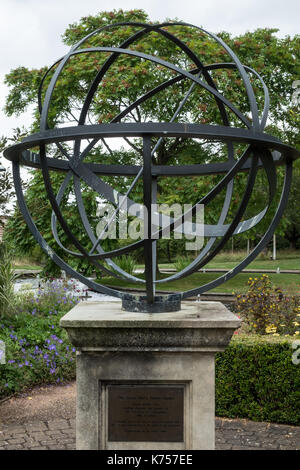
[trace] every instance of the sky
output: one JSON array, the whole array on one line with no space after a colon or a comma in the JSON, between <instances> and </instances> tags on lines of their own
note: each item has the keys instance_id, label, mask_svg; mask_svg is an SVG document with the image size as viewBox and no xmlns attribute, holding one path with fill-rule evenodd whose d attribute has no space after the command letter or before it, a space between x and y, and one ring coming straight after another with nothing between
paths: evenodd
<instances>
[{"instance_id":1,"label":"sky","mask_svg":"<svg viewBox=\"0 0 300 470\"><path fill-rule=\"evenodd\" d=\"M299 34L300 2L296 0L209 0L205 2L192 0L101 0L28 0L0 0L0 16L1 20L0 37L1 48L0 63L0 135L10 136L15 127L30 124L30 111L18 117L8 117L4 115L3 109L8 90L3 81L6 73L19 66L24 66L30 68L39 68L46 65L50 65L67 52L67 47L62 44L61 36L69 24L79 21L81 17L95 14L100 11L110 11L121 8L124 10L138 8L144 9L153 21L163 21L167 18L174 18L200 26L215 33L225 30L235 35L261 28L269 27L279 29L279 36ZM0 164L6 164L0 156Z\"/></svg>"}]
</instances>

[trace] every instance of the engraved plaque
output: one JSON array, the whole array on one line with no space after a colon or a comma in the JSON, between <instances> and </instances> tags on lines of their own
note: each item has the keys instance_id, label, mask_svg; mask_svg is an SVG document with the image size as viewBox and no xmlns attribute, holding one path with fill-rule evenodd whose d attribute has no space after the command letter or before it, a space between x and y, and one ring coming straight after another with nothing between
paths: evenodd
<instances>
[{"instance_id":1,"label":"engraved plaque","mask_svg":"<svg viewBox=\"0 0 300 470\"><path fill-rule=\"evenodd\" d=\"M108 441L132 441L155 442L183 442L184 438L183 426L184 406L184 386L164 385L108 385Z\"/></svg>"}]
</instances>

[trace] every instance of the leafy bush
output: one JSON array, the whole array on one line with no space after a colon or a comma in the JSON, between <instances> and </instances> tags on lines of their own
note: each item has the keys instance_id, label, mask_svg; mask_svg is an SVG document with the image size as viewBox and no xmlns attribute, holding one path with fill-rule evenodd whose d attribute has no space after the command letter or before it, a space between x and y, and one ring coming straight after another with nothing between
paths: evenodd
<instances>
[{"instance_id":1,"label":"leafy bush","mask_svg":"<svg viewBox=\"0 0 300 470\"><path fill-rule=\"evenodd\" d=\"M243 319L247 324L251 332L255 332L262 335L268 334L279 335L288 335L299 334L298 329L300 325L300 302L298 296L286 296L279 288L274 288L268 276L264 274L259 278L249 278L248 284L249 286L248 292L244 295L236 295L236 311Z\"/></svg>"},{"instance_id":2,"label":"leafy bush","mask_svg":"<svg viewBox=\"0 0 300 470\"><path fill-rule=\"evenodd\" d=\"M179 256L174 263L175 270L179 272L180 271L187 267L190 264L191 260L186 256Z\"/></svg>"},{"instance_id":3,"label":"leafy bush","mask_svg":"<svg viewBox=\"0 0 300 470\"><path fill-rule=\"evenodd\" d=\"M44 288L40 289L36 297L30 292L20 295L17 302L16 311L14 315L3 319L0 323L0 339L6 344L6 364L0 366L0 396L8 395L40 383L57 383L65 380L69 380L75 377L75 350L69 341L66 332L58 326L60 318L78 302L64 282L54 281L45 284Z\"/></svg>"},{"instance_id":4,"label":"leafy bush","mask_svg":"<svg viewBox=\"0 0 300 470\"><path fill-rule=\"evenodd\" d=\"M133 274L136 268L136 262L134 257L129 255L122 255L121 257L117 258L116 259L116 264L123 270L129 274Z\"/></svg>"},{"instance_id":5,"label":"leafy bush","mask_svg":"<svg viewBox=\"0 0 300 470\"><path fill-rule=\"evenodd\" d=\"M300 364L296 365L292 363L292 342L290 338L274 337L254 335L236 335L225 351L216 355L216 415L231 418L245 418L257 421L267 421L281 423L287 423L300 426Z\"/></svg>"}]
</instances>

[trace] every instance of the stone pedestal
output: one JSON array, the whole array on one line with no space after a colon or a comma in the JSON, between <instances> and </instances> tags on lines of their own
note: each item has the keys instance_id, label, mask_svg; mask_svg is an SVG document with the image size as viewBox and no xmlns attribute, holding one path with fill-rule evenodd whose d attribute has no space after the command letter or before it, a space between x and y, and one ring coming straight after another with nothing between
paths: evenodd
<instances>
[{"instance_id":1,"label":"stone pedestal","mask_svg":"<svg viewBox=\"0 0 300 470\"><path fill-rule=\"evenodd\" d=\"M61 326L67 330L71 342L77 349L77 394L76 435L77 449L139 450L150 449L177 449L214 449L215 387L214 357L216 352L224 350L228 344L233 333L240 325L240 320L219 302L183 302L181 311L173 313L148 314L123 312L119 302L81 302L61 319Z\"/></svg>"}]
</instances>

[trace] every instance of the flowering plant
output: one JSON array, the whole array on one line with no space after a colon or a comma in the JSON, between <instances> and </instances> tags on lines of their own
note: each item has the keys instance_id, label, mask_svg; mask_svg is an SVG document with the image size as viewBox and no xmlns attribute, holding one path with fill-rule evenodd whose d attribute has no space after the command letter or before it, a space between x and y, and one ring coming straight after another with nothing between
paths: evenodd
<instances>
[{"instance_id":1,"label":"flowering plant","mask_svg":"<svg viewBox=\"0 0 300 470\"><path fill-rule=\"evenodd\" d=\"M20 294L17 301L17 307L14 315L5 317L0 322L0 338L6 343L6 364L0 366L0 396L23 390L25 388L34 384L60 382L74 378L75 372L75 351L68 339L66 332L59 327L59 319L78 302L73 290L65 281L53 280L42 285L36 295L30 292Z\"/></svg>"},{"instance_id":2,"label":"flowering plant","mask_svg":"<svg viewBox=\"0 0 300 470\"><path fill-rule=\"evenodd\" d=\"M278 335L299 335L298 326L300 326L300 302L298 296L287 296L280 288L274 288L268 276L264 274L259 278L254 278L250 277L248 281L248 292L244 295L240 294L236 296L236 310L247 324L250 331L263 335L267 334Z\"/></svg>"}]
</instances>

